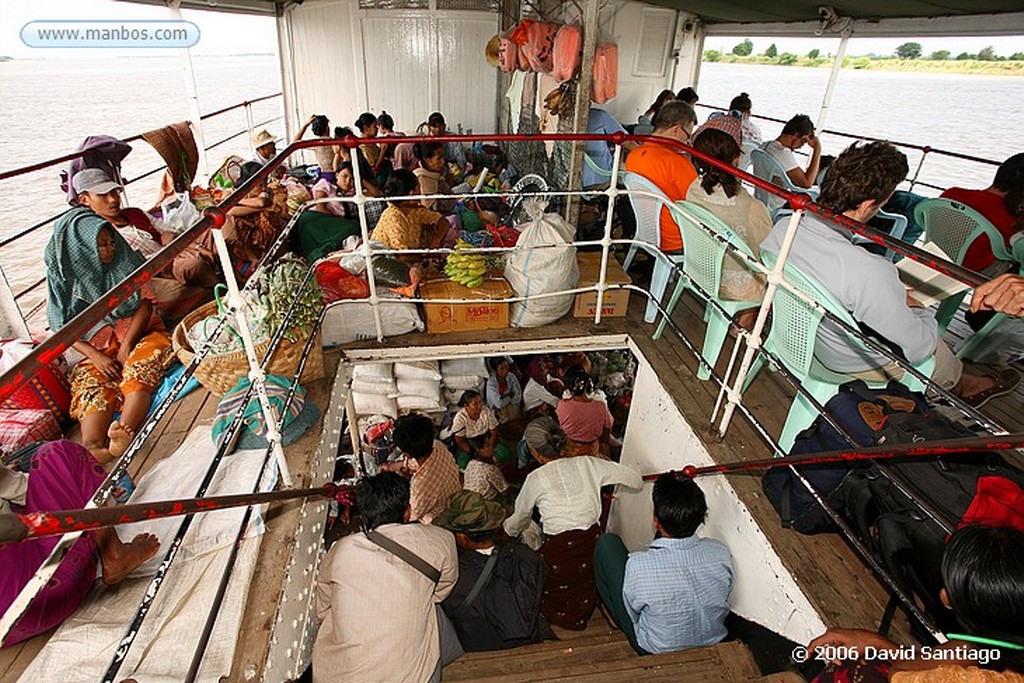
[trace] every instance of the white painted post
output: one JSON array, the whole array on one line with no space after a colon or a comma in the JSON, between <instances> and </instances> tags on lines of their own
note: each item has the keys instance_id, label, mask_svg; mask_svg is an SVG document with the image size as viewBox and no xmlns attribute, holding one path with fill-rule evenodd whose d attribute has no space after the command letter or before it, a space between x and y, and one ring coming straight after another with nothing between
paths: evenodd
<instances>
[{"instance_id":1,"label":"white painted post","mask_svg":"<svg viewBox=\"0 0 1024 683\"><path fill-rule=\"evenodd\" d=\"M278 418L269 402L264 381L266 376L256 355L253 339L243 308L245 302L241 295L235 278L229 250L221 230L213 228L212 235L225 278L228 291L227 304L235 319L236 327L242 339L249 366L248 377L257 394L264 416L267 432L264 438L271 444L284 487L291 487L292 481L282 446Z\"/></svg>"},{"instance_id":2,"label":"white painted post","mask_svg":"<svg viewBox=\"0 0 1024 683\"><path fill-rule=\"evenodd\" d=\"M607 267L610 257L611 235L613 222L615 201L618 195L617 181L621 157L622 145L615 144L611 169L612 174L609 182L609 186L605 193L608 198L608 205L604 233L602 239L602 254L601 265L597 290L595 317L595 324L600 324L601 320L603 302L607 279Z\"/></svg>"},{"instance_id":3,"label":"white painted post","mask_svg":"<svg viewBox=\"0 0 1024 683\"><path fill-rule=\"evenodd\" d=\"M775 266L768 274L768 285L752 331L747 337L747 345L735 380L731 388L728 384L728 376L726 376L719 393L719 404L724 393L726 402L718 434L724 435L737 405L741 400L741 391L755 354L762 344L762 336L775 293L783 279L782 272L792 246L799 223L804 213L804 209L799 209L791 215Z\"/></svg>"},{"instance_id":4,"label":"white painted post","mask_svg":"<svg viewBox=\"0 0 1024 683\"><path fill-rule=\"evenodd\" d=\"M818 136L824 127L827 115L835 88L839 73L842 67L851 33L849 29L842 31L839 46L830 74L828 83L825 92L816 125L816 129Z\"/></svg>"},{"instance_id":5,"label":"white painted post","mask_svg":"<svg viewBox=\"0 0 1024 683\"><path fill-rule=\"evenodd\" d=\"M357 161L358 150L353 148L350 152L353 160L352 169L355 194L355 201L359 215L362 243L360 250L364 258L370 294L369 300L373 313L378 342L383 341L384 337L379 306L380 298L377 292L372 265L372 251L369 244L369 228L365 210L366 197L363 191L360 165Z\"/></svg>"},{"instance_id":6,"label":"white painted post","mask_svg":"<svg viewBox=\"0 0 1024 683\"><path fill-rule=\"evenodd\" d=\"M189 106L191 120L193 124L193 131L199 155L199 167L207 178L210 174L209 160L207 155L197 87L191 55L189 48L180 48L179 53L182 62L185 91ZM180 9L180 0L173 0L167 4L172 18L177 21L183 21Z\"/></svg>"}]
</instances>

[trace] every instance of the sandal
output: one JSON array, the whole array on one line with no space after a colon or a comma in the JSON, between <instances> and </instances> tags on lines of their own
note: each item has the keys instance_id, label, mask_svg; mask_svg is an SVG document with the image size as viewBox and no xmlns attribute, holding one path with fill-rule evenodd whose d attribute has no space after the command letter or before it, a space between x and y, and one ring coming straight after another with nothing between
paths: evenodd
<instances>
[{"instance_id":1,"label":"sandal","mask_svg":"<svg viewBox=\"0 0 1024 683\"><path fill-rule=\"evenodd\" d=\"M1005 368L988 373L984 376L993 378L996 384L988 389L969 396L961 396L960 399L965 403L977 409L982 407L993 398L1010 393L1016 388L1021 379L1020 373L1010 368Z\"/></svg>"}]
</instances>

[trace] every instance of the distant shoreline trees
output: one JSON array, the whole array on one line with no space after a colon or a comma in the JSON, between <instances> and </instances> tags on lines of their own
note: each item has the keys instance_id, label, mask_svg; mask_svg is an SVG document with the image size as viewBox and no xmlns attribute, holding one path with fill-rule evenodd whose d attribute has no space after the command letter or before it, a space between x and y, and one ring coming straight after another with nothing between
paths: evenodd
<instances>
[{"instance_id":1,"label":"distant shoreline trees","mask_svg":"<svg viewBox=\"0 0 1024 683\"><path fill-rule=\"evenodd\" d=\"M843 66L861 69L869 68L874 63L888 61L912 61L945 62L949 61L1014 62L1024 61L1024 52L1016 52L1008 57L997 55L994 46L987 46L976 53L962 52L953 57L950 50L938 49L925 56L921 43L910 41L898 46L893 53L880 55L872 53L867 55L849 56L844 60ZM776 43L771 43L762 53L754 55L754 42L747 37L726 53L719 50L709 49L704 52L703 60L710 62L735 62L767 64L811 66L821 66L831 61L831 54L822 58L820 49L810 49L805 58L789 52L779 52ZM914 65L907 65L912 69Z\"/></svg>"}]
</instances>

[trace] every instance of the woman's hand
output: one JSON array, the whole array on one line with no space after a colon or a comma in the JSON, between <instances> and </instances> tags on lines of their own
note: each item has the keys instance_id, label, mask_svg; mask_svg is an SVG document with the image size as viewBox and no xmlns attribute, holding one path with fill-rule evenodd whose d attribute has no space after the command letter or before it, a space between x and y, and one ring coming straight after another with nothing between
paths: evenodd
<instances>
[{"instance_id":1,"label":"woman's hand","mask_svg":"<svg viewBox=\"0 0 1024 683\"><path fill-rule=\"evenodd\" d=\"M120 351L118 360L101 353L97 353L97 357L89 359L97 370L106 378L112 381L118 381L121 377L121 370L122 364L120 360Z\"/></svg>"}]
</instances>

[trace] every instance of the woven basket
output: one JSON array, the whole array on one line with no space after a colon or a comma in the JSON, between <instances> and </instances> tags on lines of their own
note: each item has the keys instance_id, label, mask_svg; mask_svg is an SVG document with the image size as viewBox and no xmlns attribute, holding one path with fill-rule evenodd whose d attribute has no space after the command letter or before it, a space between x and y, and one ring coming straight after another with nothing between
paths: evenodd
<instances>
[{"instance_id":1,"label":"woven basket","mask_svg":"<svg viewBox=\"0 0 1024 683\"><path fill-rule=\"evenodd\" d=\"M208 354L195 370L194 375L199 382L214 394L223 395L243 377L248 375L249 367L244 350L220 354ZM172 338L173 348L179 360L186 366L196 357L187 336L188 329L200 321L218 313L217 301L205 304L189 314L176 326ZM268 368L269 373L292 378L297 370L307 339L300 339L294 343L282 339ZM300 380L304 386L325 376L323 351L320 330L318 329ZM262 360L269 347L269 340L255 347L257 359Z\"/></svg>"}]
</instances>

